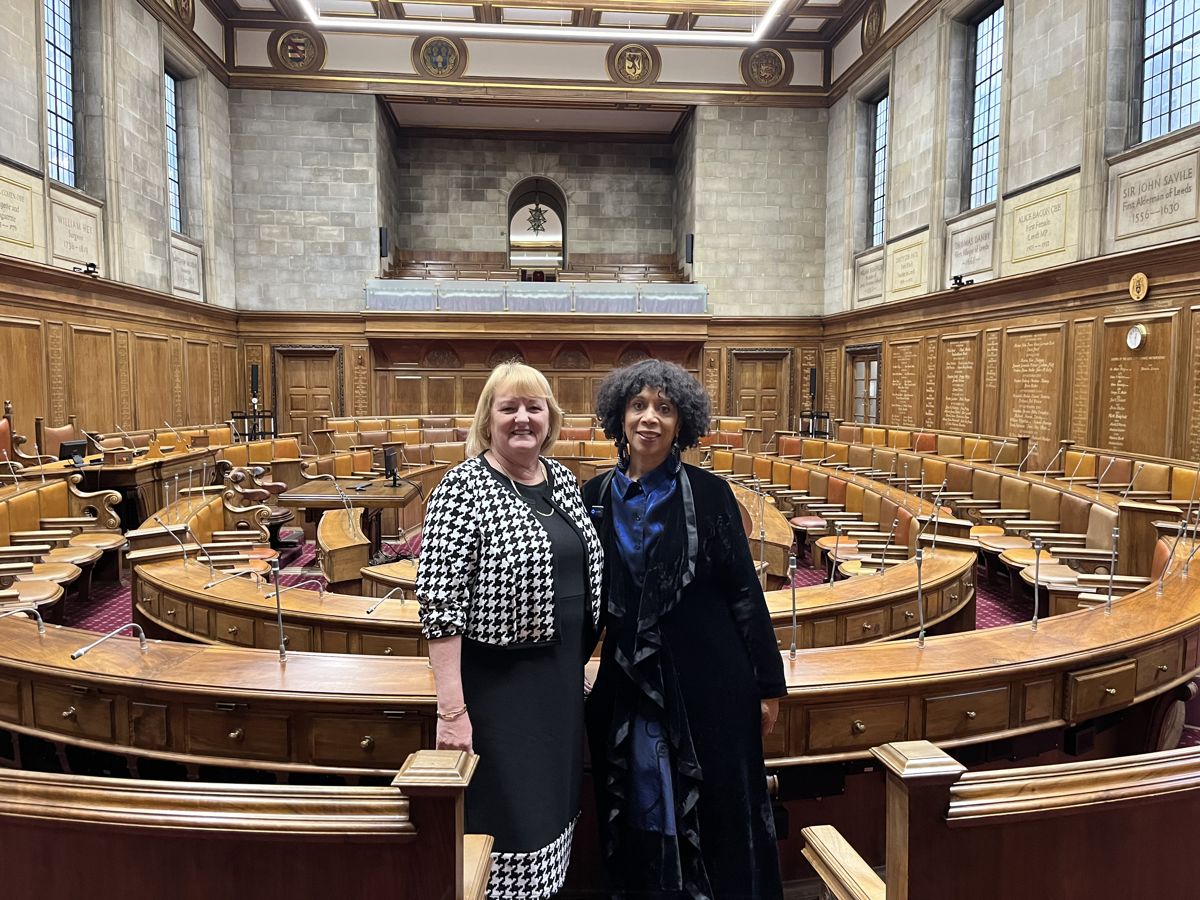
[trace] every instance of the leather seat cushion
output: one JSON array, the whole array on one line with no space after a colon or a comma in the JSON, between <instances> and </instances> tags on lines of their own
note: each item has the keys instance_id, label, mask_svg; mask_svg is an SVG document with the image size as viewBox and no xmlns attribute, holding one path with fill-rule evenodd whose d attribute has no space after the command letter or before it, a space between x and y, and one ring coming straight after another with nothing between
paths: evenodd
<instances>
[{"instance_id":1,"label":"leather seat cushion","mask_svg":"<svg viewBox=\"0 0 1200 900\"><path fill-rule=\"evenodd\" d=\"M793 527L800 528L819 528L827 526L827 521L819 516L798 516L790 519L789 522Z\"/></svg>"}]
</instances>

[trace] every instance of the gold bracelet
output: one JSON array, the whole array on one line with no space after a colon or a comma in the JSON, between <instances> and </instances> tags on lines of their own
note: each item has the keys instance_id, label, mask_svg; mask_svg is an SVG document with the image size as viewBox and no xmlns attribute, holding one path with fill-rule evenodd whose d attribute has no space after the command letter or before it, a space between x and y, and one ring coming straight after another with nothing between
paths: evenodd
<instances>
[{"instance_id":1,"label":"gold bracelet","mask_svg":"<svg viewBox=\"0 0 1200 900\"><path fill-rule=\"evenodd\" d=\"M467 706L464 704L461 708L455 709L445 712L438 710L436 716L443 721L454 721L467 713Z\"/></svg>"}]
</instances>

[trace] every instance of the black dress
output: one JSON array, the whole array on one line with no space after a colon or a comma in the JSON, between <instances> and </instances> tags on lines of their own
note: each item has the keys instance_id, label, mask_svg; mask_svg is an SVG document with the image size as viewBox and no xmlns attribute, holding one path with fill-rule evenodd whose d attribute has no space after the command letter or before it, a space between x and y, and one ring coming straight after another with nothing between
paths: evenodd
<instances>
[{"instance_id":1,"label":"black dress","mask_svg":"<svg viewBox=\"0 0 1200 900\"><path fill-rule=\"evenodd\" d=\"M725 483L704 470L683 466L664 531L647 560L642 590L638 590L611 528L613 492L600 477L584 486L584 503L592 510L606 555L602 624L605 628L599 675L587 704L587 722L604 858L613 896L726 900L780 900L782 888L773 820L765 786L759 700L786 694L781 657L732 493ZM670 833L655 833L633 825L637 786L632 781L633 728L650 719L660 724L670 776L669 791L673 804Z\"/></svg>"},{"instance_id":2,"label":"black dress","mask_svg":"<svg viewBox=\"0 0 1200 900\"><path fill-rule=\"evenodd\" d=\"M493 865L487 892L488 898L532 900L551 896L561 887L566 871L579 804L583 740L583 670L588 619L586 593L586 559L583 542L559 512L541 516L552 508L548 483L530 487L517 484L518 492L531 504L550 537L554 556L555 610L561 641L549 644L503 647L462 639L461 670L464 698L470 710L474 750L481 758L465 798L465 831L493 835Z\"/></svg>"}]
</instances>

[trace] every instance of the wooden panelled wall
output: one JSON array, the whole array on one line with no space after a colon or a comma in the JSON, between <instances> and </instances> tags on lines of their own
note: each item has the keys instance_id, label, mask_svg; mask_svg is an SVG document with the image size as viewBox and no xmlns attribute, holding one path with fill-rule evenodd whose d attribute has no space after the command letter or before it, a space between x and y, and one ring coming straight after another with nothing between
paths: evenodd
<instances>
[{"instance_id":1,"label":"wooden panelled wall","mask_svg":"<svg viewBox=\"0 0 1200 900\"><path fill-rule=\"evenodd\" d=\"M545 371L568 414L589 414L597 383L615 365L651 354L672 360L697 373L721 415L748 415L763 427L790 427L798 411L809 408L809 371L817 369L816 406L848 419L851 353L878 347L882 362L880 414L884 424L1000 434L1028 434L1040 443L1037 462L1049 462L1059 438L1151 455L1197 458L1200 451L1200 241L1126 254L820 319L535 317L448 315L433 319L384 314L236 313L14 260L0 259L0 398L15 401L18 430L32 435L33 417L44 411L55 424L74 412L86 429L139 428L217 420L248 404L249 366L259 364L263 407L286 407L290 386L278 383L294 357L323 355L333 362L328 404L335 415L470 413L491 365L519 355ZM1139 303L1129 298L1129 279L1139 271L1149 276L1149 295ZM1146 344L1132 352L1124 336L1135 323L1146 326Z\"/></svg>"},{"instance_id":2,"label":"wooden panelled wall","mask_svg":"<svg viewBox=\"0 0 1200 900\"><path fill-rule=\"evenodd\" d=\"M849 368L853 353L875 345L882 354L881 417L886 425L1029 436L1040 443L1035 462L1050 462L1060 439L1147 455L1195 459L1200 453L1200 248L1191 243L1111 257L998 283L985 283L931 297L829 317L824 322L823 361L826 395L843 415L849 408ZM1130 298L1130 279L1138 272L1149 277L1149 293L1140 302ZM1134 351L1126 346L1126 334L1135 325L1145 326L1146 342Z\"/></svg>"}]
</instances>

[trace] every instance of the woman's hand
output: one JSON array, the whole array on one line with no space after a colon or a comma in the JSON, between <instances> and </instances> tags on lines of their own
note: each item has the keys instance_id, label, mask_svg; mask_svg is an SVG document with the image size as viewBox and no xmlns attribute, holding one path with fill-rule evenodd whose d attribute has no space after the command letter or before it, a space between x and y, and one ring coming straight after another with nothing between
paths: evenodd
<instances>
[{"instance_id":1,"label":"woman's hand","mask_svg":"<svg viewBox=\"0 0 1200 900\"><path fill-rule=\"evenodd\" d=\"M779 699L765 699L760 702L762 736L764 741L773 730L778 719L779 713Z\"/></svg>"},{"instance_id":2,"label":"woman's hand","mask_svg":"<svg viewBox=\"0 0 1200 900\"><path fill-rule=\"evenodd\" d=\"M464 712L461 716L449 721L438 718L436 733L436 749L461 750L468 752L473 752L472 740L473 736L472 725L468 713Z\"/></svg>"}]
</instances>

